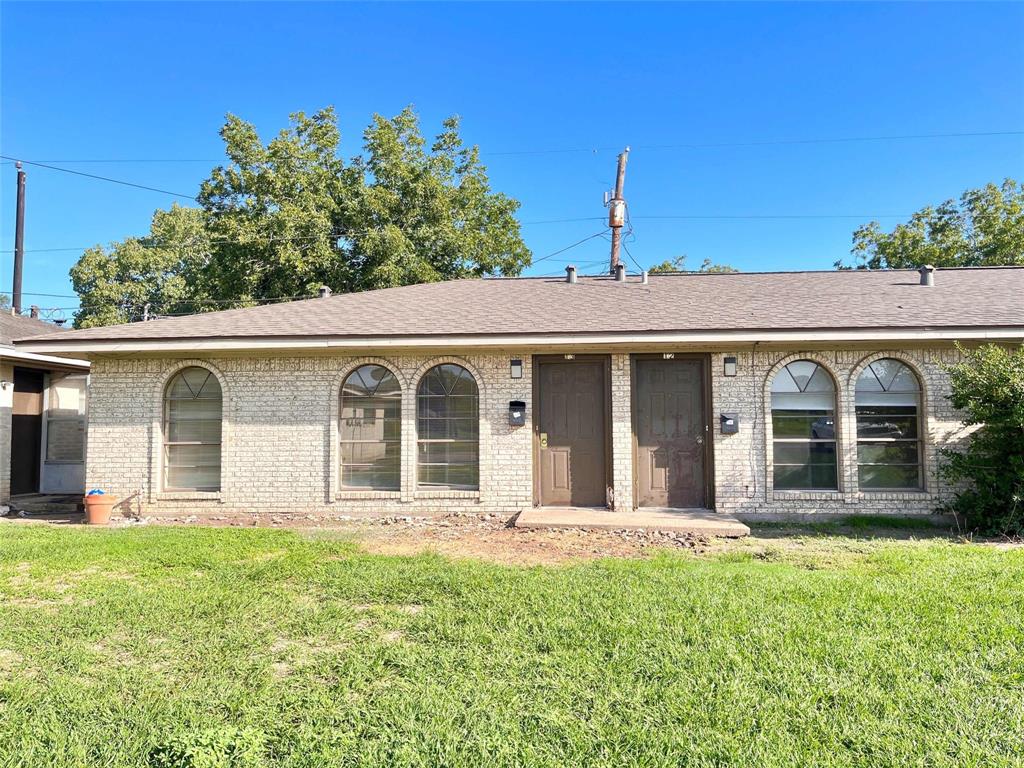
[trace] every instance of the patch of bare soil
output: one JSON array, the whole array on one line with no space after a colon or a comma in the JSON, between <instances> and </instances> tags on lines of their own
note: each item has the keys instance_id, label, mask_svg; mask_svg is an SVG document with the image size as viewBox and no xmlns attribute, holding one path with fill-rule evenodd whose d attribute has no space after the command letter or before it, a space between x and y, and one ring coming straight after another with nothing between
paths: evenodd
<instances>
[{"instance_id":1,"label":"patch of bare soil","mask_svg":"<svg viewBox=\"0 0 1024 768\"><path fill-rule=\"evenodd\" d=\"M530 565L559 563L608 557L632 558L646 556L654 550L667 547L703 550L707 543L704 539L689 535L652 532L566 529L549 530L512 528L505 525L444 524L440 521L437 525L410 526L403 524L381 527L365 527L358 535L359 542L368 551L381 554L404 555L433 552L451 557L480 559L506 564Z\"/></svg>"},{"instance_id":2,"label":"patch of bare soil","mask_svg":"<svg viewBox=\"0 0 1024 768\"><path fill-rule=\"evenodd\" d=\"M246 517L189 518L146 518L152 524L192 524L222 526L263 526L299 530L310 535L332 535L350 537L371 553L393 555L412 555L429 552L456 558L469 558L516 565L554 564L607 557L633 558L646 556L659 549L668 548L704 552L710 544L707 538L683 533L649 531L579 529L555 529L549 530L514 528L507 517L490 514L454 514L440 517L393 516L374 518L356 518L349 516L312 516L254 515Z\"/></svg>"},{"instance_id":3,"label":"patch of bare soil","mask_svg":"<svg viewBox=\"0 0 1024 768\"><path fill-rule=\"evenodd\" d=\"M38 673L38 669L35 667L26 663L24 657L20 654L12 650L0 648L0 679L31 678L35 677Z\"/></svg>"}]
</instances>

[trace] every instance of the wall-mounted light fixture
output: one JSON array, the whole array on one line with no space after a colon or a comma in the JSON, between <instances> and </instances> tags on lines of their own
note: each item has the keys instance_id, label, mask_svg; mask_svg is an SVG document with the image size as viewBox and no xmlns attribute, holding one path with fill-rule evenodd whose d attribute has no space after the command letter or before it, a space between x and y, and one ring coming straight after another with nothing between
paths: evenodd
<instances>
[{"instance_id":1,"label":"wall-mounted light fixture","mask_svg":"<svg viewBox=\"0 0 1024 768\"><path fill-rule=\"evenodd\" d=\"M0 381L0 390L7 390L8 388L12 386L12 382L7 380L4 380Z\"/></svg>"},{"instance_id":2,"label":"wall-mounted light fixture","mask_svg":"<svg viewBox=\"0 0 1024 768\"><path fill-rule=\"evenodd\" d=\"M724 371L723 369L724 376L731 377L735 377L737 374L737 357L733 356L726 356L724 359Z\"/></svg>"},{"instance_id":3,"label":"wall-mounted light fixture","mask_svg":"<svg viewBox=\"0 0 1024 768\"><path fill-rule=\"evenodd\" d=\"M510 377L513 379L521 379L523 376L523 361L520 359L510 359Z\"/></svg>"}]
</instances>

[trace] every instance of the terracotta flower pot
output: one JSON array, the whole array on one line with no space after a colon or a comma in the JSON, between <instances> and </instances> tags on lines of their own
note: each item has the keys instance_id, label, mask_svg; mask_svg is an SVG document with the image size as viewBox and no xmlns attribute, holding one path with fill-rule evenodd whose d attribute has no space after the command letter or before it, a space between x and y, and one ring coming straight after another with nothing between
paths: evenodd
<instances>
[{"instance_id":1,"label":"terracotta flower pot","mask_svg":"<svg viewBox=\"0 0 1024 768\"><path fill-rule=\"evenodd\" d=\"M97 494L84 496L84 501L87 523L91 525L105 525L109 522L113 508L117 502L117 497L109 494Z\"/></svg>"}]
</instances>

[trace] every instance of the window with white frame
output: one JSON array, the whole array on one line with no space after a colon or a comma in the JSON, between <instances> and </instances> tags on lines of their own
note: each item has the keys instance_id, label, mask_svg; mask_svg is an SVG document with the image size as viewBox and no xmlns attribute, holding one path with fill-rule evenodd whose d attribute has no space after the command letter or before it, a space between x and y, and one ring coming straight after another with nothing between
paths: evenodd
<instances>
[{"instance_id":1,"label":"window with white frame","mask_svg":"<svg viewBox=\"0 0 1024 768\"><path fill-rule=\"evenodd\" d=\"M47 393L46 434L45 456L48 463L82 463L84 459L86 422L86 407L87 375L71 374L65 375L53 374Z\"/></svg>"},{"instance_id":2,"label":"window with white frame","mask_svg":"<svg viewBox=\"0 0 1024 768\"><path fill-rule=\"evenodd\" d=\"M341 390L339 432L342 487L350 489L399 490L401 470L401 388L395 375L383 366L370 364L359 367L346 378Z\"/></svg>"},{"instance_id":3,"label":"window with white frame","mask_svg":"<svg viewBox=\"0 0 1024 768\"><path fill-rule=\"evenodd\" d=\"M921 431L921 386L918 377L907 365L896 359L880 359L869 364L857 379L855 395L859 485L862 490L920 490L923 486Z\"/></svg>"},{"instance_id":4,"label":"window with white frame","mask_svg":"<svg viewBox=\"0 0 1024 768\"><path fill-rule=\"evenodd\" d=\"M440 488L475 490L479 488L479 393L476 381L468 370L456 364L446 363L432 368L421 379L417 392L418 486L422 488Z\"/></svg>"},{"instance_id":5,"label":"window with white frame","mask_svg":"<svg viewBox=\"0 0 1024 768\"><path fill-rule=\"evenodd\" d=\"M219 491L221 470L222 398L221 386L217 378L210 370L200 367L188 367L178 372L166 386L164 402L164 462L163 485L165 491Z\"/></svg>"},{"instance_id":6,"label":"window with white frame","mask_svg":"<svg viewBox=\"0 0 1024 768\"><path fill-rule=\"evenodd\" d=\"M780 490L815 490L834 491L838 489L836 437L836 386L831 376L821 365L809 360L798 360L788 364L777 373L771 384L771 405L773 440L773 458L774 488Z\"/></svg>"}]
</instances>

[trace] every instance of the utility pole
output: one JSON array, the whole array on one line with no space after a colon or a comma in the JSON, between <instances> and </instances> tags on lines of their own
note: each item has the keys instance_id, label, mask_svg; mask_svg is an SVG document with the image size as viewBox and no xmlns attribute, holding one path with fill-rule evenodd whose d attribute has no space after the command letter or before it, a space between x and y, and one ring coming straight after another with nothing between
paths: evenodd
<instances>
[{"instance_id":1,"label":"utility pole","mask_svg":"<svg viewBox=\"0 0 1024 768\"><path fill-rule=\"evenodd\" d=\"M613 196L607 202L609 209L609 226L612 231L610 269L610 273L614 275L617 266L620 262L621 236L621 230L625 223L625 216L626 204L623 194L626 165L630 149L628 145L619 156L615 189Z\"/></svg>"},{"instance_id":2,"label":"utility pole","mask_svg":"<svg viewBox=\"0 0 1024 768\"><path fill-rule=\"evenodd\" d=\"M17 174L17 192L16 215L15 242L13 283L13 292L12 301L14 314L20 314L22 307L22 281L24 250L24 220L26 175L21 162L17 160L16 164Z\"/></svg>"}]
</instances>

